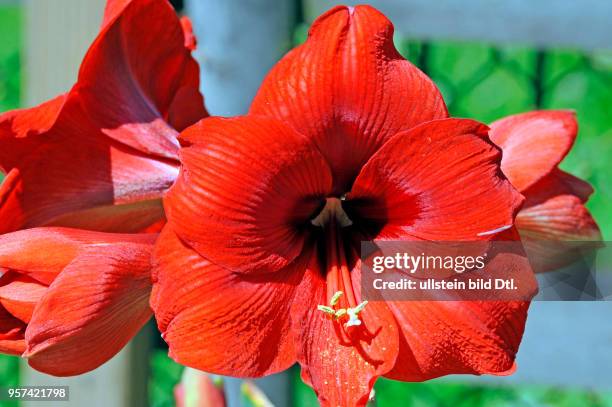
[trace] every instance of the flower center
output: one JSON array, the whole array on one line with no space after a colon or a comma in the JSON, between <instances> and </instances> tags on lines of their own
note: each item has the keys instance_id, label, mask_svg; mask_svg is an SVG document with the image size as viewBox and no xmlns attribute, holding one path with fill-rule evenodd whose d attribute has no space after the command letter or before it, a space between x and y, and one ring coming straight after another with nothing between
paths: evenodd
<instances>
[{"instance_id":1,"label":"flower center","mask_svg":"<svg viewBox=\"0 0 612 407\"><path fill-rule=\"evenodd\" d=\"M323 229L322 239L318 241L324 251L327 289L327 304L321 304L316 308L333 321L336 333L343 344L348 346L351 342L349 328L363 325L360 316L368 301L358 302L351 275L352 263L347 257L355 258L355 254L345 240L351 232L348 227L354 224L342 206L344 198L330 197L326 199L323 209L311 221L312 225Z\"/></svg>"},{"instance_id":2,"label":"flower center","mask_svg":"<svg viewBox=\"0 0 612 407\"><path fill-rule=\"evenodd\" d=\"M349 226L353 223L342 207L342 202L345 198L328 197L330 198L326 198L326 202L324 207L321 211L311 222L314 226L324 227L328 226L333 221L341 227L345 227Z\"/></svg>"}]
</instances>

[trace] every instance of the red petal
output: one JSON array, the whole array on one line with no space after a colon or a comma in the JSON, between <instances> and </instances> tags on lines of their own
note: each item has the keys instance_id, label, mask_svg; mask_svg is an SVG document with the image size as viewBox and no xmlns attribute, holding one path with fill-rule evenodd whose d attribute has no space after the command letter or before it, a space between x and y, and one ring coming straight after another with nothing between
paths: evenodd
<instances>
[{"instance_id":1,"label":"red petal","mask_svg":"<svg viewBox=\"0 0 612 407\"><path fill-rule=\"evenodd\" d=\"M579 242L584 242L588 245L595 241L600 241L602 236L598 226L584 204L592 190L589 184L571 175L559 170L555 170L550 174L525 191L526 202L524 207L517 216L516 223L530 259L536 271L548 271L570 264L585 254L579 250L580 246ZM564 245L562 241L568 241L570 245Z\"/></svg>"},{"instance_id":2,"label":"red petal","mask_svg":"<svg viewBox=\"0 0 612 407\"><path fill-rule=\"evenodd\" d=\"M159 238L155 252L156 266L151 304L164 339L169 344L171 357L179 363L209 372L242 377L255 377L284 370L295 362L295 352L290 327L289 312L291 300L300 275L299 271L286 270L272 275L269 279L252 279L214 265L186 246L167 225Z\"/></svg>"},{"instance_id":3,"label":"red petal","mask_svg":"<svg viewBox=\"0 0 612 407\"><path fill-rule=\"evenodd\" d=\"M14 355L21 355L25 350L25 346L24 333L27 325L9 313L0 305L0 353L4 353Z\"/></svg>"},{"instance_id":4,"label":"red petal","mask_svg":"<svg viewBox=\"0 0 612 407\"><path fill-rule=\"evenodd\" d=\"M190 124L207 115L198 91L199 83L199 69L185 43L183 28L174 10L167 1L135 0L129 2L115 1L109 5L102 30L90 48L82 63L77 84L75 88L87 112L93 121L105 134L118 141L143 152L173 159L178 151L177 133L172 127L175 123L165 123L172 104L193 105L199 112ZM181 127L185 125L185 119L179 118ZM176 102L179 93L184 100ZM180 90L187 87L193 91Z\"/></svg>"},{"instance_id":5,"label":"red petal","mask_svg":"<svg viewBox=\"0 0 612 407\"><path fill-rule=\"evenodd\" d=\"M106 4L103 18L102 27L103 28L114 21L133 0L107 0Z\"/></svg>"},{"instance_id":6,"label":"red petal","mask_svg":"<svg viewBox=\"0 0 612 407\"><path fill-rule=\"evenodd\" d=\"M136 239L154 239L151 237L127 234L123 235L118 234L112 235L96 232L75 229L57 228L34 228L0 235L0 269L13 270L33 278L47 285L51 284L58 274L79 255L90 247L103 246L108 245L109 235L116 241L125 241L130 242Z\"/></svg>"},{"instance_id":7,"label":"red petal","mask_svg":"<svg viewBox=\"0 0 612 407\"><path fill-rule=\"evenodd\" d=\"M180 20L181 25L183 30L185 41L184 46L191 51L195 50L197 46L197 40L194 34L191 20L187 16L183 16Z\"/></svg>"},{"instance_id":8,"label":"red petal","mask_svg":"<svg viewBox=\"0 0 612 407\"><path fill-rule=\"evenodd\" d=\"M181 150L182 170L176 183L166 195L164 203L169 223L177 234L203 256L220 266L241 272L264 272L275 271L285 267L301 253L305 236L300 226L307 222L330 191L331 181L328 166L314 146L278 121L253 117L243 117L232 119L209 118L182 133L181 137L188 146Z\"/></svg>"},{"instance_id":9,"label":"red petal","mask_svg":"<svg viewBox=\"0 0 612 407\"><path fill-rule=\"evenodd\" d=\"M15 138L9 140L8 147L13 149L16 144L25 146L36 145L16 165L0 188L0 234L18 229L43 225L80 226L101 230L135 232L164 217L159 203L144 202L110 210L108 206L158 199L174 180L177 174L176 164L148 158L105 137L84 118L84 113L72 98L65 105L53 128L43 135L25 139ZM3 146L5 139L0 139L0 152ZM87 219L83 219L81 211L86 211Z\"/></svg>"},{"instance_id":10,"label":"red petal","mask_svg":"<svg viewBox=\"0 0 612 407\"><path fill-rule=\"evenodd\" d=\"M33 368L57 376L76 375L95 369L120 351L147 321L151 315L148 301L151 288L150 275L150 257L154 235L107 235L105 244L93 245L85 250L61 272L37 306L26 331L27 350L24 354Z\"/></svg>"},{"instance_id":11,"label":"red petal","mask_svg":"<svg viewBox=\"0 0 612 407\"><path fill-rule=\"evenodd\" d=\"M21 206L19 199L15 199L20 195L22 189L20 171L16 168L14 168L7 173L4 179L0 181L0 234L20 229L23 224L23 219Z\"/></svg>"},{"instance_id":12,"label":"red petal","mask_svg":"<svg viewBox=\"0 0 612 407\"><path fill-rule=\"evenodd\" d=\"M61 95L34 108L15 110L0 115L0 169L6 173L23 161L30 152L41 142L45 142L48 138L46 133L51 129L56 122L61 111L67 99L67 95Z\"/></svg>"},{"instance_id":13,"label":"red petal","mask_svg":"<svg viewBox=\"0 0 612 407\"><path fill-rule=\"evenodd\" d=\"M393 26L385 16L370 6L359 6L352 8L341 6L327 12L313 23L306 43L292 51L277 64L265 80L251 107L251 112L281 119L316 142L332 168L337 192L345 192L363 164L384 142L399 131L406 130L426 121L448 117L447 111L441 95L431 80L410 63L402 58L393 45Z\"/></svg>"},{"instance_id":14,"label":"red petal","mask_svg":"<svg viewBox=\"0 0 612 407\"><path fill-rule=\"evenodd\" d=\"M37 228L0 235L0 268L14 270L34 278L46 285L50 284L61 271L78 255L84 244L89 243L103 242L106 235L83 231L55 228ZM95 235L98 239L92 240Z\"/></svg>"},{"instance_id":15,"label":"red petal","mask_svg":"<svg viewBox=\"0 0 612 407\"><path fill-rule=\"evenodd\" d=\"M536 111L510 116L502 119L491 124L490 136L492 141L503 149L502 170L515 187L522 192L555 169L562 159L566 156L574 142L577 132L577 124L574 111Z\"/></svg>"},{"instance_id":16,"label":"red petal","mask_svg":"<svg viewBox=\"0 0 612 407\"><path fill-rule=\"evenodd\" d=\"M30 320L34 309L38 302L47 291L47 286L40 283L33 279L22 275L16 274L7 280L0 283L0 304L11 314L27 324Z\"/></svg>"},{"instance_id":17,"label":"red petal","mask_svg":"<svg viewBox=\"0 0 612 407\"><path fill-rule=\"evenodd\" d=\"M377 377L386 373L394 366L399 346L398 339L398 329L392 315L384 302L370 302L359 315L365 329L375 336L371 339L353 338L348 344L338 338L337 332L331 319L317 309L318 305L328 305L327 283L318 265L313 260L298 289L292 310L293 328L296 339L301 346L298 350L298 361L302 368L302 379L314 389L322 406L365 406ZM358 265L350 272L357 302L361 301L360 288L361 273Z\"/></svg>"},{"instance_id":18,"label":"red petal","mask_svg":"<svg viewBox=\"0 0 612 407\"><path fill-rule=\"evenodd\" d=\"M109 205L80 210L57 217L47 223L47 226L65 226L78 229L103 231L112 232L119 231L129 233L157 233L162 229L158 224L165 225L165 216L161 199L154 199L119 205Z\"/></svg>"},{"instance_id":19,"label":"red petal","mask_svg":"<svg viewBox=\"0 0 612 407\"><path fill-rule=\"evenodd\" d=\"M107 231L136 232L147 229L162 218L159 204L135 205L119 209L120 215L108 212L108 206L158 198L176 178L178 143L176 139L177 132L207 115L199 91L199 69L190 54L192 40L186 26L182 25L168 2L148 0L113 0L108 2L104 21L100 32L83 61L77 83L67 96L62 96L36 108L11 112L0 117L0 167L6 172L12 172L10 179L0 187L0 233L33 226L48 225L75 226ZM162 158L154 160L145 153ZM93 213L90 209L104 207ZM126 213L131 220L125 223Z\"/></svg>"},{"instance_id":20,"label":"red petal","mask_svg":"<svg viewBox=\"0 0 612 407\"><path fill-rule=\"evenodd\" d=\"M487 139L487 127L472 120L457 119L445 119L424 124L394 137L370 159L359 175L347 200L347 211L354 211L361 218L374 224L370 236L382 239L394 239L412 237L430 240L447 241L488 239L495 233L509 228L522 201L522 197L499 172L500 153Z\"/></svg>"},{"instance_id":21,"label":"red petal","mask_svg":"<svg viewBox=\"0 0 612 407\"><path fill-rule=\"evenodd\" d=\"M510 374L514 368L514 360L523 334L529 303L523 302L469 301L435 301L429 302L405 301L388 303L401 329L401 345L396 366L386 377L404 381L422 381L449 374Z\"/></svg>"}]
</instances>

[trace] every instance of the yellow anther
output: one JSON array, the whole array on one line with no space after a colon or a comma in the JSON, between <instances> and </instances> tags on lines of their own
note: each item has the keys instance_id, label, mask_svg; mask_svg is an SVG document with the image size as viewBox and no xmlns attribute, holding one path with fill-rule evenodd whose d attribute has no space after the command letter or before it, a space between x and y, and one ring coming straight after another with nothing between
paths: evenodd
<instances>
[{"instance_id":1,"label":"yellow anther","mask_svg":"<svg viewBox=\"0 0 612 407\"><path fill-rule=\"evenodd\" d=\"M330 315L335 315L335 310L329 306L319 305L317 307L318 310Z\"/></svg>"},{"instance_id":2,"label":"yellow anther","mask_svg":"<svg viewBox=\"0 0 612 407\"><path fill-rule=\"evenodd\" d=\"M332 297L330 301L330 305L333 307L333 306L337 305L338 302L343 293L342 291L337 291Z\"/></svg>"}]
</instances>

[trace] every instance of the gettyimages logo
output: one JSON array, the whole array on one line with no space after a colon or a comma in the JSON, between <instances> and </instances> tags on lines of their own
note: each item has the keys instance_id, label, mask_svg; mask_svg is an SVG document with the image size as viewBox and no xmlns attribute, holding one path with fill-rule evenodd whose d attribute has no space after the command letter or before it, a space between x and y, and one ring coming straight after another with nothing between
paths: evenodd
<instances>
[{"instance_id":1,"label":"gettyimages logo","mask_svg":"<svg viewBox=\"0 0 612 407\"><path fill-rule=\"evenodd\" d=\"M388 301L453 301L464 300L483 301L575 300L604 300L612 298L612 259L608 245L602 242L538 242L536 250L514 241L464 242L367 241L362 243L362 297L369 301L383 300ZM556 255L552 261L547 257L549 253L559 253L560 244L564 246L563 256Z\"/></svg>"}]
</instances>

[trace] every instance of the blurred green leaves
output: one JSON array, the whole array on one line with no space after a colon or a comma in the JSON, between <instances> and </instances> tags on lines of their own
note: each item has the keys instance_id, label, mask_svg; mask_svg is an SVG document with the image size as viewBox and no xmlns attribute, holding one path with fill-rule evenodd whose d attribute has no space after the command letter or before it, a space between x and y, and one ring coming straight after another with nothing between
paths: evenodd
<instances>
[{"instance_id":1,"label":"blurred green leaves","mask_svg":"<svg viewBox=\"0 0 612 407\"><path fill-rule=\"evenodd\" d=\"M1 112L19 107L20 97L20 65L21 31L22 17L20 8L13 6L0 6L0 37L2 40L0 43L0 112Z\"/></svg>"},{"instance_id":2,"label":"blurred green leaves","mask_svg":"<svg viewBox=\"0 0 612 407\"><path fill-rule=\"evenodd\" d=\"M541 386L512 386L500 387L451 382L447 380L437 380L421 383L406 383L380 378L375 385L376 396L375 401L371 406L382 407L395 407L399 406L414 407L557 407L607 407L612 406L612 394L599 394L591 391ZM314 391L302 382L299 376L299 369L293 368L295 385L293 407L314 407L318 406Z\"/></svg>"},{"instance_id":3,"label":"blurred green leaves","mask_svg":"<svg viewBox=\"0 0 612 407\"><path fill-rule=\"evenodd\" d=\"M6 387L17 386L19 383L19 358L14 356L0 355L0 387ZM0 401L0 407L17 407L19 404L15 401Z\"/></svg>"},{"instance_id":4,"label":"blurred green leaves","mask_svg":"<svg viewBox=\"0 0 612 407\"><path fill-rule=\"evenodd\" d=\"M21 79L20 75L21 69L20 60L21 38L22 12L20 8L16 6L0 6L0 37L2 40L0 43L0 112L17 108L20 103L20 97ZM4 177L0 171L0 183Z\"/></svg>"},{"instance_id":5,"label":"blurred green leaves","mask_svg":"<svg viewBox=\"0 0 612 407\"><path fill-rule=\"evenodd\" d=\"M16 108L20 105L20 66L21 28L21 11L19 7L11 6L0 6L0 37L2 40L0 43L0 112ZM0 386L18 386L19 358L12 356L0 355ZM18 405L16 402L8 401L0 401L0 407L14 407ZM0 171L0 183L4 177Z\"/></svg>"},{"instance_id":6,"label":"blurred green leaves","mask_svg":"<svg viewBox=\"0 0 612 407\"><path fill-rule=\"evenodd\" d=\"M150 360L151 368L151 376L149 379L149 399L151 407L172 407L175 405L174 396L174 386L179 383L184 367L171 360L163 350L158 350L153 353Z\"/></svg>"},{"instance_id":7,"label":"blurred green leaves","mask_svg":"<svg viewBox=\"0 0 612 407\"><path fill-rule=\"evenodd\" d=\"M595 192L588 205L607 239L612 238L612 213L609 209L609 204L612 200L612 183L608 181L612 170L612 107L612 53L600 52L588 55L572 50L548 50L544 53L528 47L508 46L496 48L481 44L448 42L440 41L429 43L399 39L395 43L401 53L426 72L438 84L453 116L473 118L488 123L504 116L540 108L545 109L571 109L576 111L580 129L577 141L573 149L561 166L565 170L590 182L595 187Z\"/></svg>"},{"instance_id":8,"label":"blurred green leaves","mask_svg":"<svg viewBox=\"0 0 612 407\"><path fill-rule=\"evenodd\" d=\"M612 407L612 393L597 393L592 391L545 386L491 386L457 382L446 379L442 379L421 383L406 383L380 378L375 385L376 399L372 406L381 407L395 407L399 406L414 407L583 407ZM150 395L151 405L155 407L174 407L173 388L180 380L183 368L167 357L166 352L159 350L152 356L151 363L153 373L150 382ZM289 370L293 378L292 407L317 407L318 403L314 391L301 381L299 367L295 366Z\"/></svg>"}]
</instances>

